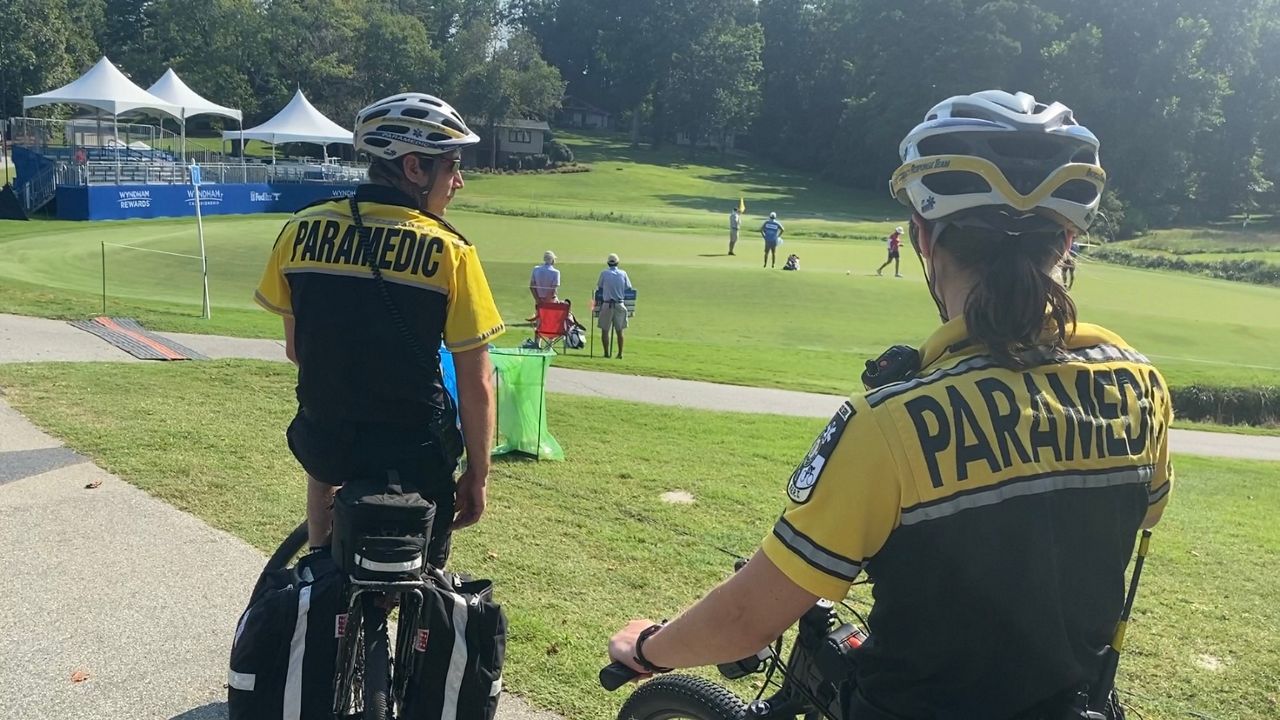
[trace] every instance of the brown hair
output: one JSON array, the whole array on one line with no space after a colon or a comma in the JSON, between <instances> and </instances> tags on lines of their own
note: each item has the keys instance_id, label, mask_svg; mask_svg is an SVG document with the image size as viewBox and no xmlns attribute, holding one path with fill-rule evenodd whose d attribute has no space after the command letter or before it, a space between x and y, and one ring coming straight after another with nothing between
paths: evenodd
<instances>
[{"instance_id":1,"label":"brown hair","mask_svg":"<svg viewBox=\"0 0 1280 720\"><path fill-rule=\"evenodd\" d=\"M936 241L976 281L965 302L964 316L970 338L986 346L994 359L1005 368L1021 368L1027 363L1018 354L1044 343L1046 329L1052 332L1051 349L1063 350L1076 322L1077 309L1069 294L1053 273L1062 256L1065 243L1061 232L1040 232L1017 235L1001 234L994 236L992 230L950 225Z\"/></svg>"}]
</instances>

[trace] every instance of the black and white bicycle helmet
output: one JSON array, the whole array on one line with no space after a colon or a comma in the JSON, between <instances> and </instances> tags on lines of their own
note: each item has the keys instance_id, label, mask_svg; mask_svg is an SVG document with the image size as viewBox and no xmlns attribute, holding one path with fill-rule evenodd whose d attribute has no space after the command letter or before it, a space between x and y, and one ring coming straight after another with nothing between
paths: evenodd
<instances>
[{"instance_id":1,"label":"black and white bicycle helmet","mask_svg":"<svg viewBox=\"0 0 1280 720\"><path fill-rule=\"evenodd\" d=\"M479 143L480 137L469 129L459 113L452 106L436 97L422 93L402 93L377 101L359 111L355 119L354 136L355 148L380 158L393 159L409 153L437 155Z\"/></svg>"},{"instance_id":2,"label":"black and white bicycle helmet","mask_svg":"<svg viewBox=\"0 0 1280 720\"><path fill-rule=\"evenodd\" d=\"M901 166L894 172L889 186L894 197L928 220L956 222L979 217L989 224L1025 230L1044 221L1076 231L1087 230L1097 212L1106 177L1099 163L1099 141L1088 129L1076 122L1070 109L1058 102L1046 106L1028 94L991 90L950 98L934 106L900 144Z\"/></svg>"}]
</instances>

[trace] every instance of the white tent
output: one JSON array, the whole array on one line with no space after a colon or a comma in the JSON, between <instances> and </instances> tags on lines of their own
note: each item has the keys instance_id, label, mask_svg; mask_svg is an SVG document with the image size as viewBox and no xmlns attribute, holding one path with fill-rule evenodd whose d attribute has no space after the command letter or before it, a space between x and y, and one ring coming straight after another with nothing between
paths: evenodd
<instances>
[{"instance_id":1,"label":"white tent","mask_svg":"<svg viewBox=\"0 0 1280 720\"><path fill-rule=\"evenodd\" d=\"M169 68L164 75L146 90L153 95L180 108L182 120L200 115L210 114L242 120L242 111L219 105L204 98L195 92L181 80L173 69Z\"/></svg>"},{"instance_id":2,"label":"white tent","mask_svg":"<svg viewBox=\"0 0 1280 720\"><path fill-rule=\"evenodd\" d=\"M336 124L319 112L305 97L299 88L288 104L272 118L258 126L240 131L223 131L223 139L260 139L273 145L291 142L303 142L324 145L331 143L353 144L353 135L351 131Z\"/></svg>"},{"instance_id":3,"label":"white tent","mask_svg":"<svg viewBox=\"0 0 1280 720\"><path fill-rule=\"evenodd\" d=\"M114 117L129 112L141 110L153 110L181 120L181 108L175 104L160 98L141 88L128 79L107 57L103 56L94 66L78 79L58 89L37 95L25 96L23 100L23 109L52 104L64 104L93 107Z\"/></svg>"},{"instance_id":4,"label":"white tent","mask_svg":"<svg viewBox=\"0 0 1280 720\"><path fill-rule=\"evenodd\" d=\"M187 119L200 115L211 114L231 118L242 123L242 111L215 104L199 95L183 82L172 68L168 68L163 76L148 88L148 92L179 107L181 111L182 139L182 154L185 161L185 127Z\"/></svg>"},{"instance_id":5,"label":"white tent","mask_svg":"<svg viewBox=\"0 0 1280 720\"><path fill-rule=\"evenodd\" d=\"M104 55L93 67L76 80L60 88L41 94L23 97L23 109L52 104L66 104L94 108L111 116L116 150L116 171L119 178L119 149L122 144L118 140L118 115L136 111L153 111L174 117L181 121L181 107L153 95L131 81Z\"/></svg>"}]
</instances>

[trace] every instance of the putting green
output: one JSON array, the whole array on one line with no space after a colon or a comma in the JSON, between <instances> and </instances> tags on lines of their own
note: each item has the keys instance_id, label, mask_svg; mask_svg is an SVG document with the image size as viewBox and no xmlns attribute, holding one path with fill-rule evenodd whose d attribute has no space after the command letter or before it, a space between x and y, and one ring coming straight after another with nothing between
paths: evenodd
<instances>
[{"instance_id":1,"label":"putting green","mask_svg":"<svg viewBox=\"0 0 1280 720\"><path fill-rule=\"evenodd\" d=\"M640 293L639 311L628 334L627 358L623 361L570 357L556 362L563 365L745 384L845 392L854 386L863 361L894 342L919 343L938 322L913 254L904 251L901 279L873 274L883 257L883 244L869 241L797 239L786 242L779 251L801 255L801 272L761 269L761 242L744 234L737 257L725 256L727 242L720 230L673 230L581 221L512 217L456 211L449 217L478 247L499 304L511 329L499 344L517 344L531 334L521 323L531 312L527 275L546 248L559 254L564 296L579 302L586 323L585 306L607 253L617 251ZM262 336L279 335L279 321L254 306L251 294L284 216L214 216L205 221L214 323L198 320L200 296L198 260L114 247L118 245L196 255L195 223L189 219L95 223L37 222L0 224L0 309L58 316L84 315L100 310L102 245L107 242L109 312L140 315L152 327ZM1175 385L1201 381L1246 384L1280 384L1280 290L1204 278L1082 262L1074 293L1083 319L1111 327L1162 365Z\"/></svg>"}]
</instances>

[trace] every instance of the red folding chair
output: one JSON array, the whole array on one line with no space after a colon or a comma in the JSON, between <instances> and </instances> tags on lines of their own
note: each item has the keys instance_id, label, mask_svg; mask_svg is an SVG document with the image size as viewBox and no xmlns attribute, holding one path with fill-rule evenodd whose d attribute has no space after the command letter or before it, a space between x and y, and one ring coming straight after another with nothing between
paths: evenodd
<instances>
[{"instance_id":1,"label":"red folding chair","mask_svg":"<svg viewBox=\"0 0 1280 720\"><path fill-rule=\"evenodd\" d=\"M556 345L560 345L560 352L567 350L566 339L572 327L570 319L570 302L546 302L537 304L536 309L535 340L539 348L556 352Z\"/></svg>"}]
</instances>

